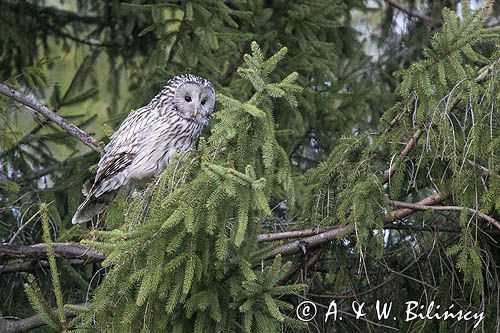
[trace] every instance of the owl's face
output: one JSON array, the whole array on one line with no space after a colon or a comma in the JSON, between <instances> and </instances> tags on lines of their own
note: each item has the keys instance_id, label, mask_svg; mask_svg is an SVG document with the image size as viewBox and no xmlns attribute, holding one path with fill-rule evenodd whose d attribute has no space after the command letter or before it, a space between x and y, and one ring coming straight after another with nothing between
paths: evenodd
<instances>
[{"instance_id":1,"label":"owl's face","mask_svg":"<svg viewBox=\"0 0 500 333\"><path fill-rule=\"evenodd\" d=\"M196 122L204 126L208 124L209 118L213 110L215 101L215 91L211 83L207 80L199 78L201 80L193 81L188 81L178 86L178 87L174 95L174 105L181 116L182 117L187 120Z\"/></svg>"}]
</instances>

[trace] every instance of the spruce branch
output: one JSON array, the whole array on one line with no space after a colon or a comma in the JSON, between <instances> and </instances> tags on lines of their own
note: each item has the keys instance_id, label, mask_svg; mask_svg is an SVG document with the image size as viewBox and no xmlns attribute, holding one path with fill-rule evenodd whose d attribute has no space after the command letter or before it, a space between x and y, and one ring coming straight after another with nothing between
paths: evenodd
<instances>
[{"instance_id":1,"label":"spruce branch","mask_svg":"<svg viewBox=\"0 0 500 333\"><path fill-rule=\"evenodd\" d=\"M82 130L51 110L41 102L32 97L25 96L18 91L5 85L0 83L0 93L18 102L27 106L46 117L60 126L61 128L80 141L97 152L101 151L98 141Z\"/></svg>"},{"instance_id":2,"label":"spruce branch","mask_svg":"<svg viewBox=\"0 0 500 333\"><path fill-rule=\"evenodd\" d=\"M48 261L44 260L32 260L24 262L10 264L0 265L0 275L8 273L25 272L29 272L33 271L37 269L42 269L50 267ZM88 261L80 259L70 259L66 262L72 266L84 265L88 263Z\"/></svg>"},{"instance_id":3,"label":"spruce branch","mask_svg":"<svg viewBox=\"0 0 500 333\"><path fill-rule=\"evenodd\" d=\"M411 150L415 147L419 139L424 132L422 129L417 129L412 136L400 153L398 157L402 158L408 155ZM474 78L473 80L478 83L482 81L487 77L492 74L493 70L498 63L500 63L500 58L498 58L483 71ZM389 168L384 172L383 179L384 184L389 181L391 176L394 172L396 168L396 164L391 164ZM400 117L405 112L402 112L391 121L388 127L384 131L384 135L393 127ZM459 97L456 97L450 104L448 108L451 109L455 106L458 101Z\"/></svg>"},{"instance_id":4,"label":"spruce branch","mask_svg":"<svg viewBox=\"0 0 500 333\"><path fill-rule=\"evenodd\" d=\"M60 162L38 170L30 172L24 177L20 177L19 180L20 181L24 183L32 181L43 177L50 174L55 171L60 170L73 163L81 160L85 155L80 156L68 158Z\"/></svg>"},{"instance_id":5,"label":"spruce branch","mask_svg":"<svg viewBox=\"0 0 500 333\"><path fill-rule=\"evenodd\" d=\"M19 320L2 320L0 317L0 327L3 333L11 333L24 332L35 328L40 327L45 325L45 323L40 315L35 315L30 317ZM78 314L77 312L71 309L64 307L64 313L67 318L76 317ZM82 303L73 305L75 307L86 308L91 305L88 303ZM53 309L53 314L57 316L57 309Z\"/></svg>"},{"instance_id":6,"label":"spruce branch","mask_svg":"<svg viewBox=\"0 0 500 333\"><path fill-rule=\"evenodd\" d=\"M30 303L33 308L40 316L44 323L54 330L61 330L61 326L57 321L57 316L52 313L49 303L45 299L43 294L36 280L32 275L27 275L27 281L24 285L25 293Z\"/></svg>"},{"instance_id":7,"label":"spruce branch","mask_svg":"<svg viewBox=\"0 0 500 333\"><path fill-rule=\"evenodd\" d=\"M279 246L266 254L266 258L271 258L278 254L291 254L296 253L302 250L302 248L313 248L324 244L335 239L345 231L347 231L348 226L336 226L318 234ZM401 208L386 215L385 222L391 222L405 217L411 214L416 210L409 208ZM416 204L421 205L429 205L436 204L442 201L445 197L441 194L434 194L423 199Z\"/></svg>"},{"instance_id":8,"label":"spruce branch","mask_svg":"<svg viewBox=\"0 0 500 333\"><path fill-rule=\"evenodd\" d=\"M67 243L51 243L56 257L63 257L69 259L81 259L86 260L89 262L97 262L105 260L105 254L91 250L88 247L77 244ZM43 243L39 243L28 246L15 246L6 244L0 245L0 257L7 256L5 257L26 258L47 258L47 244Z\"/></svg>"},{"instance_id":9,"label":"spruce branch","mask_svg":"<svg viewBox=\"0 0 500 333\"><path fill-rule=\"evenodd\" d=\"M14 241L26 227L36 220L37 216L38 216L39 212L37 212L31 216L26 222L19 227L19 228L11 238L8 243L8 245L12 245Z\"/></svg>"},{"instance_id":10,"label":"spruce branch","mask_svg":"<svg viewBox=\"0 0 500 333\"><path fill-rule=\"evenodd\" d=\"M294 238L298 238L311 236L319 234L326 232L330 228L324 228L314 227L308 229L292 231L288 231L276 233L265 233L257 235L257 240L260 242L267 242L280 240Z\"/></svg>"},{"instance_id":11,"label":"spruce branch","mask_svg":"<svg viewBox=\"0 0 500 333\"><path fill-rule=\"evenodd\" d=\"M313 248L326 243L335 239L347 228L343 226L339 226L315 235L291 242L280 246L272 250L266 254L266 258L272 258L279 254L283 255L288 254L293 254L301 251L305 247L306 249Z\"/></svg>"},{"instance_id":12,"label":"spruce branch","mask_svg":"<svg viewBox=\"0 0 500 333\"><path fill-rule=\"evenodd\" d=\"M400 151L399 157L402 158L408 155L408 154L413 148L417 143L419 139L423 132L423 130L422 129L418 129L413 135L412 137L405 146L401 152ZM391 164L388 170L385 171L383 178L383 183L387 183L390 179L391 176L394 172L396 168L396 164Z\"/></svg>"},{"instance_id":13,"label":"spruce branch","mask_svg":"<svg viewBox=\"0 0 500 333\"><path fill-rule=\"evenodd\" d=\"M340 232L344 230L344 227L335 227L331 228L312 228L303 230L282 232L273 234L268 233L257 235L258 242L266 242L285 239L306 237L302 239L282 246L277 253L285 254L299 252L301 242L305 242L310 246L316 246L335 238ZM79 244L63 243L51 243L54 249L55 255L69 259L83 259L93 263L105 260L105 254L91 250L87 247ZM6 244L0 246L0 256L35 258L46 258L47 245L44 242L29 246L14 246ZM386 221L389 222L404 218L417 210L409 208L400 208L387 215ZM433 205L442 201L444 197L440 194L434 194L416 203L419 205Z\"/></svg>"},{"instance_id":14,"label":"spruce branch","mask_svg":"<svg viewBox=\"0 0 500 333\"><path fill-rule=\"evenodd\" d=\"M399 2L395 0L383 0L387 3L392 7L400 10L405 13L409 16L411 17L415 17L421 20L425 23L429 25L434 28L440 26L441 22L436 21L429 16L426 15L415 9L412 9L405 6Z\"/></svg>"},{"instance_id":15,"label":"spruce branch","mask_svg":"<svg viewBox=\"0 0 500 333\"><path fill-rule=\"evenodd\" d=\"M44 239L47 246L47 254L52 280L53 287L56 300L58 317L60 324L64 333L67 329L67 322L66 317L64 311L64 305L58 268L57 267L56 258L54 250L52 246L52 242L50 230L48 210L47 204L42 203L40 207L40 214L42 222L43 232Z\"/></svg>"},{"instance_id":16,"label":"spruce branch","mask_svg":"<svg viewBox=\"0 0 500 333\"><path fill-rule=\"evenodd\" d=\"M344 226L320 228L316 227L307 229L274 233L265 233L257 235L258 242L269 242L297 238L301 239L279 246L265 256L269 259L277 254L293 254L301 251L303 247L308 248L317 247L337 238L347 228ZM388 213L385 218L386 223L383 229L410 230L436 232L451 232L456 233L461 231L460 226L452 228L428 226L426 227L409 225L393 224L392 222L402 219L417 211L425 210L446 211L459 211L465 208L458 206L433 206L444 200L444 196L438 193L429 196L415 203L396 202L390 199L389 203L401 208ZM105 254L93 250L83 245L67 243L52 243L55 255L69 259L79 259L68 261L73 265L84 264L90 262L101 262L106 258ZM0 256L24 258L46 258L47 246L44 242L29 246L14 246L6 244L0 246ZM0 272L10 272L30 269L33 264L22 263L0 266ZM470 214L476 214L498 227L498 222L492 218L474 209L469 209ZM496 234L495 230L485 232L487 233Z\"/></svg>"},{"instance_id":17,"label":"spruce branch","mask_svg":"<svg viewBox=\"0 0 500 333\"><path fill-rule=\"evenodd\" d=\"M450 211L461 211L465 209L468 213L472 215L476 215L493 225L498 229L500 229L500 223L496 220L488 215L476 209L460 206L437 206L427 205L415 203L410 203L394 200L388 200L389 204L395 207L404 208L408 208L414 210L419 210Z\"/></svg>"}]
</instances>

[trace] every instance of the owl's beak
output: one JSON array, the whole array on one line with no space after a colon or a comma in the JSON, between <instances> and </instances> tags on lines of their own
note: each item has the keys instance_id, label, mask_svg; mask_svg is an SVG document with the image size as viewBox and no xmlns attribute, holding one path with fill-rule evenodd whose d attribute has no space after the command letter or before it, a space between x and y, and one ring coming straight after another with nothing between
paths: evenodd
<instances>
[{"instance_id":1,"label":"owl's beak","mask_svg":"<svg viewBox=\"0 0 500 333\"><path fill-rule=\"evenodd\" d=\"M195 109L193 110L191 115L193 118L197 116L198 112L198 109L197 108L193 108Z\"/></svg>"}]
</instances>

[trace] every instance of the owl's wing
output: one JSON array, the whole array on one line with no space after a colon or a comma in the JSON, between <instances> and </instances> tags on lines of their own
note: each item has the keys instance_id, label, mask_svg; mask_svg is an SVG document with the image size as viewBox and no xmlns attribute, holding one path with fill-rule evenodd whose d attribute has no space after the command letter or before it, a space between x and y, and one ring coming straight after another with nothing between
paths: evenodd
<instances>
[{"instance_id":1,"label":"owl's wing","mask_svg":"<svg viewBox=\"0 0 500 333\"><path fill-rule=\"evenodd\" d=\"M141 149L141 145L145 138L150 135L149 130L151 125L157 122L158 112L147 105L129 114L120 127L113 135L110 141L104 149L104 153L98 164L98 170L95 178L90 188L84 186L85 194L86 198L77 209L72 219L73 224L85 222L91 220L95 216L101 214L105 211L106 207L116 194L116 190L125 184L129 181L128 167L132 162Z\"/></svg>"},{"instance_id":2,"label":"owl's wing","mask_svg":"<svg viewBox=\"0 0 500 333\"><path fill-rule=\"evenodd\" d=\"M98 164L98 169L93 186L89 193L97 198L104 193L115 190L124 185L129 181L127 169L139 152L145 137L149 135L149 129L156 121L159 116L157 111L146 106L131 113L124 121L116 132L112 135L111 140L105 148L105 152Z\"/></svg>"}]
</instances>

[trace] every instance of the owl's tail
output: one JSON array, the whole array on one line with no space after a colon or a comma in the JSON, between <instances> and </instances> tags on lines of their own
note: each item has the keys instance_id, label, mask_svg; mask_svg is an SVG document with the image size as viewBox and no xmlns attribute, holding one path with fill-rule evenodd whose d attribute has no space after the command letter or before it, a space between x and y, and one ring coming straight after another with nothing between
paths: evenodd
<instances>
[{"instance_id":1,"label":"owl's tail","mask_svg":"<svg viewBox=\"0 0 500 333\"><path fill-rule=\"evenodd\" d=\"M95 196L94 191L88 191L84 186L83 193L86 197L84 201L80 205L77 209L72 219L73 224L83 223L91 220L93 217L101 215L105 212L106 208L115 196L117 191L106 192L97 197Z\"/></svg>"}]
</instances>

